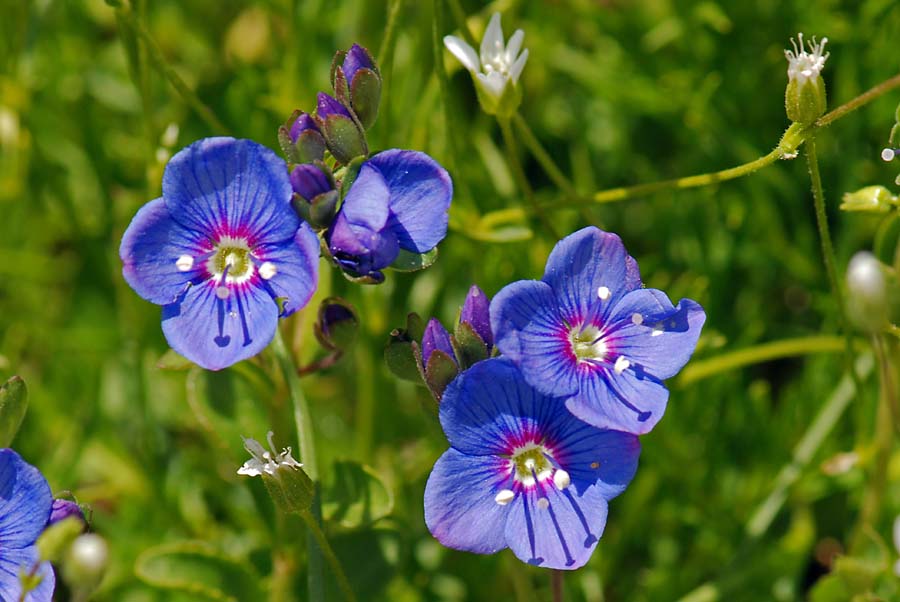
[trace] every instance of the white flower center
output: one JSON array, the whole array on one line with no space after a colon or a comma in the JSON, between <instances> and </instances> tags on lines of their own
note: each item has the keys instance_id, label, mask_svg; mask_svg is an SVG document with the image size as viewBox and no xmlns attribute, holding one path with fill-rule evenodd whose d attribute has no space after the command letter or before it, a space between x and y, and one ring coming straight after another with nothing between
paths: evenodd
<instances>
[{"instance_id":1,"label":"white flower center","mask_svg":"<svg viewBox=\"0 0 900 602\"><path fill-rule=\"evenodd\" d=\"M825 53L824 49L828 39L823 37L820 42L816 42L815 38L804 47L803 33L798 33L798 41L791 39L793 50L786 50L785 55L789 62L788 71L789 79L796 82L801 86L811 79L817 78L821 72L830 53Z\"/></svg>"},{"instance_id":2,"label":"white flower center","mask_svg":"<svg viewBox=\"0 0 900 602\"><path fill-rule=\"evenodd\" d=\"M217 243L214 251L207 261L207 269L212 278L222 284L240 284L250 279L254 272L254 265L252 252L246 239L228 236L223 236Z\"/></svg>"},{"instance_id":3,"label":"white flower center","mask_svg":"<svg viewBox=\"0 0 900 602\"><path fill-rule=\"evenodd\" d=\"M603 340L603 332L593 326L589 326L582 329L581 327L575 327L570 330L569 337L573 352L578 360L603 360L606 356L607 352L607 348Z\"/></svg>"}]
</instances>

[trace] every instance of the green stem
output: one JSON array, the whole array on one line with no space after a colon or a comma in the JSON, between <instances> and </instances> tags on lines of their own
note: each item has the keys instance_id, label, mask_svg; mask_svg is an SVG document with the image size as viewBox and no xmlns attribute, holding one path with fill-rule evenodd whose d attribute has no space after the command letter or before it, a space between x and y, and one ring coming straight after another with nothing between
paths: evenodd
<instances>
[{"instance_id":1,"label":"green stem","mask_svg":"<svg viewBox=\"0 0 900 602\"><path fill-rule=\"evenodd\" d=\"M388 98L391 91L393 58L396 39L396 22L403 0L388 0L387 19L381 45L377 54L377 60L382 80L381 98L379 104L382 117L382 130L388 137L393 130L392 125L392 115Z\"/></svg>"},{"instance_id":2,"label":"green stem","mask_svg":"<svg viewBox=\"0 0 900 602\"><path fill-rule=\"evenodd\" d=\"M576 198L554 204L558 207L570 207L588 204L615 202L643 196L664 190L700 187L748 175L794 153L803 143L819 129L827 126L851 112L894 89L900 87L900 73L884 81L819 118L813 125L804 127L794 123L786 132L778 146L766 155L748 163L719 171L627 187L620 187L598 192L589 198Z\"/></svg>"},{"instance_id":3,"label":"green stem","mask_svg":"<svg viewBox=\"0 0 900 602\"><path fill-rule=\"evenodd\" d=\"M300 458L308 475L316 487L313 500L312 517L318 519L320 503L318 477L312 421L308 402L302 390L294 359L283 338L280 329L277 329L271 347L274 353L288 388L293 407L293 411L300 451ZM322 556L322 545L317 540L316 533L311 529L307 529L308 581L309 601L320 602L324 600L325 595Z\"/></svg>"},{"instance_id":4,"label":"green stem","mask_svg":"<svg viewBox=\"0 0 900 602\"><path fill-rule=\"evenodd\" d=\"M510 119L497 116L497 120L500 127L506 148L506 156L515 180L521 192L532 209L535 215L549 235L554 239L559 239L560 237L541 206L537 203L520 161L518 146L510 125Z\"/></svg>"},{"instance_id":5,"label":"green stem","mask_svg":"<svg viewBox=\"0 0 900 602\"><path fill-rule=\"evenodd\" d=\"M692 361L682 372L677 381L678 387L683 387L716 374L736 369L745 366L781 358L818 353L831 353L843 351L846 341L841 337L822 335L788 339L756 345L752 347L724 353L705 360Z\"/></svg>"},{"instance_id":6,"label":"green stem","mask_svg":"<svg viewBox=\"0 0 900 602\"><path fill-rule=\"evenodd\" d=\"M342 567L319 524L318 520L309 511L301 514L303 519L329 565L345 600L348 602L356 602L356 597L350 585L346 575Z\"/></svg>"},{"instance_id":7,"label":"green stem","mask_svg":"<svg viewBox=\"0 0 900 602\"><path fill-rule=\"evenodd\" d=\"M551 580L552 598L553 602L563 602L564 573L560 570L553 569L551 572Z\"/></svg>"},{"instance_id":8,"label":"green stem","mask_svg":"<svg viewBox=\"0 0 900 602\"><path fill-rule=\"evenodd\" d=\"M815 132L811 131L807 139L805 149L812 187L817 226L819 233L822 253L832 293L837 304L841 328L845 337L845 361L847 370L853 378L858 393L861 389L861 385L856 377L853 365L852 335L846 313L846 308L838 277L834 252L829 229L825 205L824 192L817 157Z\"/></svg>"},{"instance_id":9,"label":"green stem","mask_svg":"<svg viewBox=\"0 0 900 602\"><path fill-rule=\"evenodd\" d=\"M550 155L543 147L533 132L525 119L517 112L513 117L515 124L521 135L524 144L542 167L546 173L555 184L568 195L572 197L577 196L574 186L557 165Z\"/></svg>"},{"instance_id":10,"label":"green stem","mask_svg":"<svg viewBox=\"0 0 900 602\"><path fill-rule=\"evenodd\" d=\"M184 81L168 63L165 58L162 50L147 29L135 16L133 12L122 10L123 20L143 42L150 60L153 65L169 82L184 100L215 133L227 133L227 129L214 114L187 85Z\"/></svg>"}]
</instances>

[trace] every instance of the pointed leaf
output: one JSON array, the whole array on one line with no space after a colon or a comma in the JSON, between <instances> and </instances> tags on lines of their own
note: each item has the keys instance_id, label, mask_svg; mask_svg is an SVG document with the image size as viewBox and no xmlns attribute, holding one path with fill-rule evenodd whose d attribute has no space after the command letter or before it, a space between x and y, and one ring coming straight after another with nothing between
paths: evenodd
<instances>
[{"instance_id":1,"label":"pointed leaf","mask_svg":"<svg viewBox=\"0 0 900 602\"><path fill-rule=\"evenodd\" d=\"M331 472L333 476L331 482L327 484L322 493L322 510L324 519L346 529L351 529L370 524L390 514L394 503L392 493L373 469L355 462L345 461L335 463Z\"/></svg>"},{"instance_id":2,"label":"pointed leaf","mask_svg":"<svg viewBox=\"0 0 900 602\"><path fill-rule=\"evenodd\" d=\"M28 402L27 395L27 388L24 381L18 376L14 376L0 387L0 448L9 447L19 429L27 411Z\"/></svg>"}]
</instances>

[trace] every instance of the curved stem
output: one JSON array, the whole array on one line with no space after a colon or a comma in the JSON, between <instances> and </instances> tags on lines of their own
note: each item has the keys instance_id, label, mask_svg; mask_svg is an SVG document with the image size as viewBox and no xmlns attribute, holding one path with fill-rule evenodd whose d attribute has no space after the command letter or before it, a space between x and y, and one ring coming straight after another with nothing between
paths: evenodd
<instances>
[{"instance_id":1,"label":"curved stem","mask_svg":"<svg viewBox=\"0 0 900 602\"><path fill-rule=\"evenodd\" d=\"M687 365L677 380L678 386L682 387L714 375L750 365L781 358L818 353L833 353L843 351L846 341L841 337L823 335L781 340L757 345L747 348L724 353L705 360L694 361Z\"/></svg>"},{"instance_id":2,"label":"curved stem","mask_svg":"<svg viewBox=\"0 0 900 602\"><path fill-rule=\"evenodd\" d=\"M816 128L824 127L880 96L896 88L900 87L900 73L878 84L877 85L824 115L817 120L815 124Z\"/></svg>"},{"instance_id":3,"label":"curved stem","mask_svg":"<svg viewBox=\"0 0 900 602\"><path fill-rule=\"evenodd\" d=\"M521 134L523 142L553 182L568 195L575 198L577 194L574 186L557 165L550 155L544 148L533 132L525 119L517 112L513 118L516 126Z\"/></svg>"},{"instance_id":4,"label":"curved stem","mask_svg":"<svg viewBox=\"0 0 900 602\"><path fill-rule=\"evenodd\" d=\"M319 548L329 565L345 600L349 602L356 602L356 597L350 585L346 575L342 567L319 524L318 520L310 512L303 512L301 516L319 547Z\"/></svg>"},{"instance_id":5,"label":"curved stem","mask_svg":"<svg viewBox=\"0 0 900 602\"><path fill-rule=\"evenodd\" d=\"M541 206L537 203L520 161L517 143L511 128L509 119L498 117L497 120L500 127L506 148L506 156L520 191L524 196L544 228L555 240L560 238Z\"/></svg>"}]
</instances>

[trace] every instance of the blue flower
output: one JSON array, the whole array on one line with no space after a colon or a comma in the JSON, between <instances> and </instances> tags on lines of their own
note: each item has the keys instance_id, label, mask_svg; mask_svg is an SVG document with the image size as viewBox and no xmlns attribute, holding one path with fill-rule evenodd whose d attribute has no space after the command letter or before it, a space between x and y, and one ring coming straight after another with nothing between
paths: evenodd
<instances>
[{"instance_id":1,"label":"blue flower","mask_svg":"<svg viewBox=\"0 0 900 602\"><path fill-rule=\"evenodd\" d=\"M628 433L599 429L579 420L565 410L562 400L541 394L525 382L516 366L502 357L481 361L455 379L446 389L440 407L440 421L451 446L436 462L425 489L425 519L430 532L445 546L471 552L488 554L509 547L520 560L537 566L561 569L576 569L586 564L604 530L609 501L624 490L635 474L640 447L637 436Z\"/></svg>"},{"instance_id":2,"label":"blue flower","mask_svg":"<svg viewBox=\"0 0 900 602\"><path fill-rule=\"evenodd\" d=\"M210 137L197 142L177 153L166 166L162 185L163 195L140 209L125 232L120 248L124 279L144 299L163 306L162 329L172 349L205 368L218 370L259 353L274 336L279 315L285 316L306 305L317 287L319 243L312 229L298 218L291 206L292 191L285 163L268 149L252 141Z\"/></svg>"},{"instance_id":3,"label":"blue flower","mask_svg":"<svg viewBox=\"0 0 900 602\"><path fill-rule=\"evenodd\" d=\"M40 558L35 542L47 524L51 514L51 508L53 501L50 488L46 480L38 470L24 461L16 452L10 449L0 449L0 600L19 601L21 594L20 574L31 574ZM26 596L25 602L50 602L55 587L55 577L49 562L38 564L36 574L41 577L40 584Z\"/></svg>"},{"instance_id":4,"label":"blue flower","mask_svg":"<svg viewBox=\"0 0 900 602\"><path fill-rule=\"evenodd\" d=\"M490 300L478 286L473 284L470 289L465 299L464 304L461 310L459 324L468 324L484 343L489 356L493 346L493 335L491 330L490 315Z\"/></svg>"},{"instance_id":5,"label":"blue flower","mask_svg":"<svg viewBox=\"0 0 900 602\"><path fill-rule=\"evenodd\" d=\"M447 355L450 359L456 362L456 358L453 349L449 332L443 326L436 318L431 318L427 324L423 335L421 347L422 360L423 366L427 367L429 359L434 351L440 351Z\"/></svg>"},{"instance_id":6,"label":"blue flower","mask_svg":"<svg viewBox=\"0 0 900 602\"><path fill-rule=\"evenodd\" d=\"M452 183L446 170L430 157L422 152L393 149L376 154L363 164L326 236L330 251L341 267L353 276L370 278L379 283L384 277L381 271L396 259L401 249L420 254L430 251L445 237L448 223L448 212L452 196Z\"/></svg>"},{"instance_id":7,"label":"blue flower","mask_svg":"<svg viewBox=\"0 0 900 602\"><path fill-rule=\"evenodd\" d=\"M576 416L596 426L641 434L650 431L663 415L669 394L662 381L678 373L693 353L706 315L701 306L690 299L682 299L675 307L662 291L643 288L637 264L627 253L618 236L589 226L561 240L551 252L542 281L517 281L505 287L494 298L490 307L495 343L502 354L518 364L526 381L543 393L566 398L566 407Z\"/></svg>"}]
</instances>

